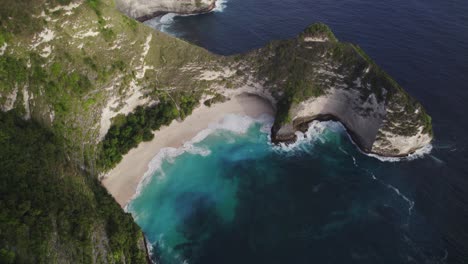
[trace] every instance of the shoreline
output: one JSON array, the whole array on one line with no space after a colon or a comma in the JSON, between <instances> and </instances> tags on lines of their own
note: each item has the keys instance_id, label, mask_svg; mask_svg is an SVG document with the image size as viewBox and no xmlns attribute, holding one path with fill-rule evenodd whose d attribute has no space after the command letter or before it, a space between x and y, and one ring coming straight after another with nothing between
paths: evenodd
<instances>
[{"instance_id":1,"label":"shoreline","mask_svg":"<svg viewBox=\"0 0 468 264\"><path fill-rule=\"evenodd\" d=\"M274 108L267 100L256 95L244 93L233 97L226 102L214 104L210 107L201 104L198 108L194 109L193 113L184 120L180 122L175 120L168 126L163 127L159 130L154 132L155 137L152 141L140 143L138 147L131 150L124 156L122 160L115 168L111 170L101 179L101 183L119 204L123 209L136 194L138 186L143 179L146 172L148 171L151 160L164 148L170 147L177 148L182 147L184 143L191 140L201 131L209 127L210 124L220 122L226 115L235 114L248 116L253 118L257 118L265 114L274 116Z\"/></svg>"},{"instance_id":2,"label":"shoreline","mask_svg":"<svg viewBox=\"0 0 468 264\"><path fill-rule=\"evenodd\" d=\"M171 13L173 13L179 15L197 15L206 14L211 12L216 9L217 5L216 6L216 1L208 7L204 9L199 10L195 12L182 12L160 11L156 11L150 14L145 15L143 16L137 17L134 19L142 23L146 21L150 20L156 17L165 15Z\"/></svg>"}]
</instances>

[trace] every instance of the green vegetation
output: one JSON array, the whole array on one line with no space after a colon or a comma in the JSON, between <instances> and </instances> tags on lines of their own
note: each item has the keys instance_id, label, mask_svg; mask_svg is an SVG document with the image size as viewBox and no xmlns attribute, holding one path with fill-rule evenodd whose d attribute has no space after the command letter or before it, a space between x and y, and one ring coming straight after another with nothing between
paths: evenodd
<instances>
[{"instance_id":1,"label":"green vegetation","mask_svg":"<svg viewBox=\"0 0 468 264\"><path fill-rule=\"evenodd\" d=\"M60 262L83 263L92 263L95 258L100 262L133 263L146 263L144 252L138 246L142 240L142 234L139 228L134 224L130 215L123 213L113 199L99 183L95 177L89 175L68 161L66 153L62 148L63 142L52 133L34 122L24 121L13 111L0 114L0 179L0 263L55 263Z\"/></svg>"},{"instance_id":2,"label":"green vegetation","mask_svg":"<svg viewBox=\"0 0 468 264\"><path fill-rule=\"evenodd\" d=\"M211 107L211 105L222 102L224 102L228 99L226 97L221 94L216 94L213 98L207 99L209 100L204 101L204 105L210 107Z\"/></svg>"},{"instance_id":3,"label":"green vegetation","mask_svg":"<svg viewBox=\"0 0 468 264\"><path fill-rule=\"evenodd\" d=\"M325 24L321 23L316 23L306 28L301 35L301 37L304 37L312 35L313 36L326 36L330 42L338 42L338 40L335 36L331 29Z\"/></svg>"},{"instance_id":4,"label":"green vegetation","mask_svg":"<svg viewBox=\"0 0 468 264\"><path fill-rule=\"evenodd\" d=\"M4 56L0 56L0 91L9 91L16 84L26 82L28 73L24 60L6 55Z\"/></svg>"},{"instance_id":5,"label":"green vegetation","mask_svg":"<svg viewBox=\"0 0 468 264\"><path fill-rule=\"evenodd\" d=\"M424 132L432 133L431 121L423 107L404 91L402 87L373 61L359 46L347 43L339 42L328 26L318 23L306 28L297 39L278 41L271 42L267 47L251 53L249 59L260 74L266 81L267 86L271 86L278 99L277 112L275 119L275 127L279 129L281 125L292 122L289 112L293 106L310 98L321 96L331 87L348 87L352 89L357 89L363 102L367 100L371 94L375 95L378 102L394 105L396 110L402 108L406 111L388 113L389 120L404 120L407 125L386 128L396 134L411 136L417 133L420 126L424 126ZM327 38L329 41L304 41L305 37L318 38ZM244 59L241 57L234 57L236 61ZM357 82L361 83L362 87L356 87ZM416 113L411 115L406 113Z\"/></svg>"},{"instance_id":6,"label":"green vegetation","mask_svg":"<svg viewBox=\"0 0 468 264\"><path fill-rule=\"evenodd\" d=\"M278 113L275 125L291 122L289 111L291 106L312 97L323 95L336 80L332 79L326 85L316 71L326 63L335 63L343 66L332 71L347 76L356 76L362 73L370 59L357 47L338 42L328 27L318 23L306 29L302 36L327 36L331 42L314 44L313 49L306 49L300 39L272 42L268 47L249 54L230 58L213 55L198 47L151 30L118 13L110 0L87 0L65 17L63 10L49 12L56 4L68 4L71 0L5 0L0 9L0 45L8 44L7 52L0 59L0 105L16 90L18 95L11 113L0 113L0 263L92 263L93 259L110 263L140 263L145 262L141 246L142 233L100 185L97 179L98 173L111 169L121 160L123 155L143 141L151 140L154 136L152 132L178 118L182 119L191 114L205 90L214 84L229 88L241 83L240 79L254 73L253 79L266 80L265 86L278 98ZM117 116L103 141L97 145L98 126L101 111L111 98L130 94L131 82L159 104L146 108L140 107L126 116ZM238 71L236 76L225 80L206 81L198 78L203 70L232 67L235 62L246 67ZM392 78L383 78L384 72L373 66L367 81L376 87L394 84ZM27 122L17 117L25 113L25 92L29 94L29 104L32 121ZM40 43L37 33L46 28L55 35L53 39ZM409 101L410 96L397 99L415 111L417 104ZM149 34L153 34L149 52L145 56L143 50ZM208 106L224 99L220 94L203 103ZM429 127L431 118L422 111L419 116ZM142 78L137 77L136 71L143 68L147 71ZM98 36L78 37L89 32L101 32ZM52 52L48 57L42 50L49 46ZM38 43L33 49L31 43Z\"/></svg>"},{"instance_id":7,"label":"green vegetation","mask_svg":"<svg viewBox=\"0 0 468 264\"><path fill-rule=\"evenodd\" d=\"M106 23L103 17L101 9L103 4L100 0L86 0L86 2L91 8L95 13L98 19L99 29L101 33L101 35L106 41L110 41L114 39L115 38L115 34L113 30L109 28L106 27Z\"/></svg>"},{"instance_id":8,"label":"green vegetation","mask_svg":"<svg viewBox=\"0 0 468 264\"><path fill-rule=\"evenodd\" d=\"M185 119L185 117L190 115L199 102L198 98L199 97L193 94L181 94L179 98L179 104L178 102L180 114L181 119Z\"/></svg>"},{"instance_id":9,"label":"green vegetation","mask_svg":"<svg viewBox=\"0 0 468 264\"><path fill-rule=\"evenodd\" d=\"M103 170L108 170L116 166L121 160L124 155L133 148L137 147L139 143L152 140L154 136L152 132L159 129L165 125L169 125L174 119L179 118L183 119L192 113L192 110L198 105L198 95L183 93L176 97L178 101L176 106L174 99L168 95L160 95L159 103L154 106L144 108L140 106L133 112L125 116L121 115L114 118L113 123L102 143L102 147L98 161L98 167Z\"/></svg>"},{"instance_id":10,"label":"green vegetation","mask_svg":"<svg viewBox=\"0 0 468 264\"><path fill-rule=\"evenodd\" d=\"M171 100L163 99L158 105L146 108L139 107L132 113L126 116L121 115L116 117L111 127L102 143L102 150L98 161L98 165L105 170L113 168L117 163L121 161L123 155L133 148L137 147L140 142L152 140L154 136L152 131L160 128L161 126L170 124L171 121L179 116L179 112L174 104Z\"/></svg>"},{"instance_id":11,"label":"green vegetation","mask_svg":"<svg viewBox=\"0 0 468 264\"><path fill-rule=\"evenodd\" d=\"M41 29L43 25L42 21L38 21L33 17L31 16L31 12L38 8L41 4L41 1L31 0L24 0L20 1L12 0L2 0L0 11L0 33L4 38L11 34L30 34L35 32Z\"/></svg>"}]
</instances>

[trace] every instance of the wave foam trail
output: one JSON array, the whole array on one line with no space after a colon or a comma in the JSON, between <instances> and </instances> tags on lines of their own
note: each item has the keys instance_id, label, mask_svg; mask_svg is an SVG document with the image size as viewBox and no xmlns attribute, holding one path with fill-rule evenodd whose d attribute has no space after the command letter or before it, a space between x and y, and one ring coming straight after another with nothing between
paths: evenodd
<instances>
[{"instance_id":1,"label":"wave foam trail","mask_svg":"<svg viewBox=\"0 0 468 264\"><path fill-rule=\"evenodd\" d=\"M309 124L308 130L304 133L297 131L296 134L297 138L295 142L291 144L280 143L276 145L272 144L272 149L279 152L288 153L293 153L296 151L309 151L311 144L318 141L324 144L326 140L325 133L327 131L338 133L345 131L343 126L339 122L331 121L314 121Z\"/></svg>"},{"instance_id":2,"label":"wave foam trail","mask_svg":"<svg viewBox=\"0 0 468 264\"><path fill-rule=\"evenodd\" d=\"M385 182L380 179L377 178L374 173L366 169L363 170L365 171L371 176L372 180L376 180L377 181L381 184L395 192L395 193L407 203L408 203L408 215L411 216L413 208L414 208L415 204L415 202L408 198L406 195L402 194L400 190L396 187L390 184L385 183Z\"/></svg>"},{"instance_id":3,"label":"wave foam trail","mask_svg":"<svg viewBox=\"0 0 468 264\"><path fill-rule=\"evenodd\" d=\"M225 0L217 0L216 3L216 7L212 10L215 12L223 12L226 7L227 7L227 2L229 1Z\"/></svg>"},{"instance_id":4,"label":"wave foam trail","mask_svg":"<svg viewBox=\"0 0 468 264\"><path fill-rule=\"evenodd\" d=\"M357 163L357 161L355 157L344 150L343 148L339 147L339 150L345 154L351 157L353 161L353 163L355 167L359 167Z\"/></svg>"},{"instance_id":5,"label":"wave foam trail","mask_svg":"<svg viewBox=\"0 0 468 264\"><path fill-rule=\"evenodd\" d=\"M417 150L413 153L405 157L385 157L374 154L365 153L363 152L366 155L375 158L381 161L388 162L393 162L410 161L421 158L431 153L431 152L433 148L432 144L429 144Z\"/></svg>"},{"instance_id":6,"label":"wave foam trail","mask_svg":"<svg viewBox=\"0 0 468 264\"><path fill-rule=\"evenodd\" d=\"M411 200L403 194L401 193L399 189L389 184L386 184L386 186L390 189L391 189L399 196L408 203L409 206L408 211L409 215L413 214L412 213L412 209L414 208L415 202Z\"/></svg>"}]
</instances>

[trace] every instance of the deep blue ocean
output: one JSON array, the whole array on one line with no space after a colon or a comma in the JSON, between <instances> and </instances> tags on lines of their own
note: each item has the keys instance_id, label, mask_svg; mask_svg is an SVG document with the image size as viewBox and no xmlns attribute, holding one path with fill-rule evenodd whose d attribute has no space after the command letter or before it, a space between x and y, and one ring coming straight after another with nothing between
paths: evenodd
<instances>
[{"instance_id":1,"label":"deep blue ocean","mask_svg":"<svg viewBox=\"0 0 468 264\"><path fill-rule=\"evenodd\" d=\"M167 150L158 170L148 177L137 198L131 202L128 209L142 228L152 246L153 259L162 263L201 263L205 264L256 263L397 263L468 263L468 1L464 0L247 0L226 0L217 11L204 15L177 17L167 15L147 23L158 29L199 45L215 53L226 55L245 52L262 46L272 40L294 37L312 22L326 22L340 40L358 44L411 94L423 104L433 119L435 138L431 152L419 158L394 162L383 161L361 154L338 123L314 123L309 131L309 138L290 148L275 147L268 143L268 120L255 121L244 117L229 116L225 125L181 150Z\"/></svg>"}]
</instances>

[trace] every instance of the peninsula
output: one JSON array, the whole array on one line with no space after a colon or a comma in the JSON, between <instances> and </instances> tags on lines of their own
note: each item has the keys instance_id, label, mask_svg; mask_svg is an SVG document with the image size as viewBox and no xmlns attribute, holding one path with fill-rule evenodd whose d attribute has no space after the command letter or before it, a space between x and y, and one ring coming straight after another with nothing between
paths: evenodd
<instances>
[{"instance_id":1,"label":"peninsula","mask_svg":"<svg viewBox=\"0 0 468 264\"><path fill-rule=\"evenodd\" d=\"M2 128L0 132L2 171L2 195L9 201L1 204L4 220L0 224L2 230L12 230L1 234L0 254L10 262L141 263L145 261L142 233L98 182L98 178L122 207L133 195L151 160L161 148L178 147L227 114L241 114L257 117L263 114L273 115L275 121L271 132L273 142L291 142L295 140L295 132L307 129L307 124L314 120L338 120L344 125L362 151L384 156L399 157L408 155L430 143L433 138L431 120L425 109L377 65L356 45L340 42L326 25L320 23L309 26L292 39L271 42L262 48L234 56L219 56L194 45L149 28L133 19L149 17L162 12L194 13L210 11L216 4L211 0L158 1L66 0L41 2L29 0L6 3L0 12L0 101Z\"/></svg>"}]
</instances>

